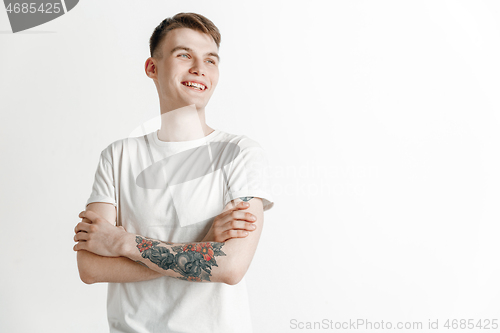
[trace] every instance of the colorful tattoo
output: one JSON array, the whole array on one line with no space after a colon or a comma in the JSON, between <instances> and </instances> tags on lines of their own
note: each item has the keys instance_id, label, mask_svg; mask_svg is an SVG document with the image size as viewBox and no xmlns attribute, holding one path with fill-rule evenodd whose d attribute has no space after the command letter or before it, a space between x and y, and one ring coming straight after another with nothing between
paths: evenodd
<instances>
[{"instance_id":1,"label":"colorful tattoo","mask_svg":"<svg viewBox=\"0 0 500 333\"><path fill-rule=\"evenodd\" d=\"M250 200L254 198L255 197L240 197L241 200L247 202Z\"/></svg>"},{"instance_id":2,"label":"colorful tattoo","mask_svg":"<svg viewBox=\"0 0 500 333\"><path fill-rule=\"evenodd\" d=\"M215 259L216 256L223 256L227 255L221 249L224 243L213 242L201 243L192 243L181 246L174 246L170 249L175 253L171 253L167 247L161 246L159 241L148 239L140 236L136 236L137 247L141 253L142 257L149 260L153 263L165 270L171 269L183 275L179 279L190 281L210 281L211 272L212 266L218 266ZM168 243L170 246L172 243Z\"/></svg>"}]
</instances>

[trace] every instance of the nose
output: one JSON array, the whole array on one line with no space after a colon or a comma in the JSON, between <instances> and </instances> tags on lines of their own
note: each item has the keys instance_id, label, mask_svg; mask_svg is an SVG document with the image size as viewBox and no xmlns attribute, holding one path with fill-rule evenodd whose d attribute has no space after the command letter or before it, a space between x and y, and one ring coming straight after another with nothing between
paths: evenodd
<instances>
[{"instance_id":1,"label":"nose","mask_svg":"<svg viewBox=\"0 0 500 333\"><path fill-rule=\"evenodd\" d=\"M193 74L204 76L206 75L205 69L202 63L201 64L199 60L196 60L193 64L189 71L192 75Z\"/></svg>"}]
</instances>

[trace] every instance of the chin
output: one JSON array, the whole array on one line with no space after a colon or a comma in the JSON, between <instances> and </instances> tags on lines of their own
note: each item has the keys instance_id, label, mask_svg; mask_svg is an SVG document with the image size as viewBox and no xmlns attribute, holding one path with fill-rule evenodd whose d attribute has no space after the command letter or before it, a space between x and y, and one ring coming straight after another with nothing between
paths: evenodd
<instances>
[{"instance_id":1,"label":"chin","mask_svg":"<svg viewBox=\"0 0 500 333\"><path fill-rule=\"evenodd\" d=\"M197 110L202 109L204 109L207 105L209 103L205 103L195 102L190 104L195 104Z\"/></svg>"}]
</instances>

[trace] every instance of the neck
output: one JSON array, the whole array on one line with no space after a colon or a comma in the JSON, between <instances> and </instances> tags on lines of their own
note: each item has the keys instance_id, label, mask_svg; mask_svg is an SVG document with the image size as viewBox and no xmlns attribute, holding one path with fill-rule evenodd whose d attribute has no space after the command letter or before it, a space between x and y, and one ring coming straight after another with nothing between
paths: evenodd
<instances>
[{"instance_id":1,"label":"neck","mask_svg":"<svg viewBox=\"0 0 500 333\"><path fill-rule=\"evenodd\" d=\"M164 112L161 113L161 127L158 133L158 137L159 141L174 142L194 140L202 138L213 132L213 129L208 126L205 121L205 109L197 110L195 104L191 105Z\"/></svg>"}]
</instances>

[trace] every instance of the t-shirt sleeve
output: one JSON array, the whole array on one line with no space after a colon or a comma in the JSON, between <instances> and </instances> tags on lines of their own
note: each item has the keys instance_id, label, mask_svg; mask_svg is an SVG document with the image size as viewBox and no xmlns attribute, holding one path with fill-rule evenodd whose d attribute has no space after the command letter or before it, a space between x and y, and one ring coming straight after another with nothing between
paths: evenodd
<instances>
[{"instance_id":1,"label":"t-shirt sleeve","mask_svg":"<svg viewBox=\"0 0 500 333\"><path fill-rule=\"evenodd\" d=\"M225 170L228 170L227 178L227 189L224 202L225 207L231 200L242 197L257 197L262 199L264 211L271 209L274 205L274 199L270 192L269 171L269 167L267 157L264 150L260 147L252 147L243 149L234 160Z\"/></svg>"},{"instance_id":2,"label":"t-shirt sleeve","mask_svg":"<svg viewBox=\"0 0 500 333\"><path fill-rule=\"evenodd\" d=\"M99 202L112 203L115 207L117 206L113 173L113 169L112 164L106 156L106 149L101 152L101 153L98 165L95 174L94 181L91 194L89 198L86 203L86 206L91 203L95 202Z\"/></svg>"}]
</instances>

